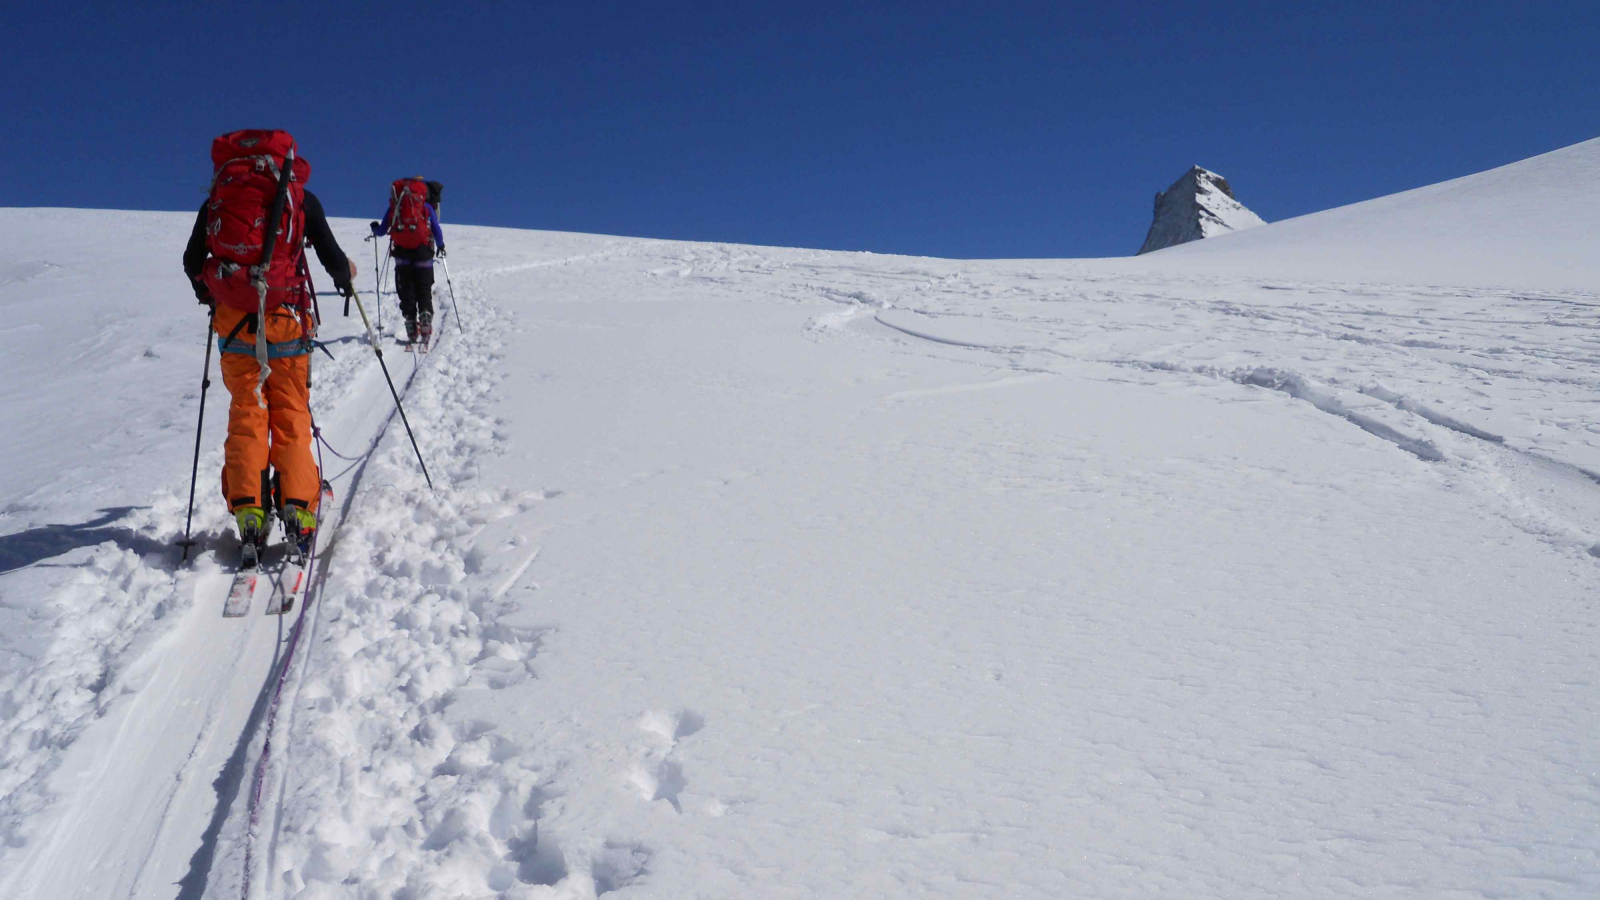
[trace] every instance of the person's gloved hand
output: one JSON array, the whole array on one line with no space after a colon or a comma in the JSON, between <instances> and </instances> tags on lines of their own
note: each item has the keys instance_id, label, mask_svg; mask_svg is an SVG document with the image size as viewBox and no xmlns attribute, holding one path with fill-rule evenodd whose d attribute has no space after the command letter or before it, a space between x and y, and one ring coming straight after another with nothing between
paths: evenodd
<instances>
[{"instance_id":1,"label":"person's gloved hand","mask_svg":"<svg viewBox=\"0 0 1600 900\"><path fill-rule=\"evenodd\" d=\"M210 306L214 303L214 299L211 295L206 285L201 281L197 279L191 279L191 283L195 294L200 305Z\"/></svg>"},{"instance_id":2,"label":"person's gloved hand","mask_svg":"<svg viewBox=\"0 0 1600 900\"><path fill-rule=\"evenodd\" d=\"M355 291L352 281L343 281L336 283L335 287L340 296L348 299L354 297Z\"/></svg>"},{"instance_id":3,"label":"person's gloved hand","mask_svg":"<svg viewBox=\"0 0 1600 900\"><path fill-rule=\"evenodd\" d=\"M372 221L368 224L374 237L381 234L381 224L377 221Z\"/></svg>"},{"instance_id":4,"label":"person's gloved hand","mask_svg":"<svg viewBox=\"0 0 1600 900\"><path fill-rule=\"evenodd\" d=\"M440 258L446 258L446 248L442 245L437 248L436 256Z\"/></svg>"}]
</instances>

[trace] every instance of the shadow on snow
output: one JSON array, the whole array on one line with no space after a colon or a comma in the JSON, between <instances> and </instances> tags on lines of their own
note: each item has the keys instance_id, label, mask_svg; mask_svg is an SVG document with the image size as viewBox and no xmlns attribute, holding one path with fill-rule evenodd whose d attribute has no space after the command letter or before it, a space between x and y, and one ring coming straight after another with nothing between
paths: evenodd
<instances>
[{"instance_id":1,"label":"shadow on snow","mask_svg":"<svg viewBox=\"0 0 1600 900\"><path fill-rule=\"evenodd\" d=\"M0 574L11 572L83 547L91 547L108 541L143 555L156 553L173 554L173 545L163 543L124 527L110 527L111 523L142 507L125 506L101 509L98 518L79 524L50 524L0 537Z\"/></svg>"}]
</instances>

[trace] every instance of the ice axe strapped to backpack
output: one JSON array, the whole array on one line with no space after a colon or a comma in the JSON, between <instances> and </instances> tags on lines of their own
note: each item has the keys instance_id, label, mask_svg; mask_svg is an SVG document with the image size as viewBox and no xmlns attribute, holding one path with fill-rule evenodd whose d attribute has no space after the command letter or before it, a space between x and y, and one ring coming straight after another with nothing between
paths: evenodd
<instances>
[{"instance_id":1,"label":"ice axe strapped to backpack","mask_svg":"<svg viewBox=\"0 0 1600 900\"><path fill-rule=\"evenodd\" d=\"M243 311L258 311L263 301L269 310L285 303L302 308L309 304L307 284L300 262L305 235L303 200L311 166L297 155L294 138L284 131L244 130L216 137L211 150L215 171L208 198L207 246L210 254L201 275L217 302ZM281 242L288 252L277 254L274 247ZM258 295L264 283L266 292L265 301Z\"/></svg>"}]
</instances>

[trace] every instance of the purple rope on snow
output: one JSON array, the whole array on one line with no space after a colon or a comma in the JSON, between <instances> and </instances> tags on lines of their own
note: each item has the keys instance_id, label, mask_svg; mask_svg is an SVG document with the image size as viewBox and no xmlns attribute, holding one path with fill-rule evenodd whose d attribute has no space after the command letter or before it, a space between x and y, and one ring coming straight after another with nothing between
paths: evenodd
<instances>
[{"instance_id":1,"label":"purple rope on snow","mask_svg":"<svg viewBox=\"0 0 1600 900\"><path fill-rule=\"evenodd\" d=\"M249 808L248 827L245 843L244 874L241 897L246 900L250 897L254 840L259 822L262 792L271 755L271 738L282 693L308 613L316 598L312 591L312 586L308 585L306 597L292 631L269 706L265 722L263 747L255 770ZM317 540L313 539L304 576L311 579L315 572ZM323 508L319 502L317 516L317 532L320 537ZM318 452L318 472L324 471L320 446ZM313 424L314 435L319 432Z\"/></svg>"},{"instance_id":2,"label":"purple rope on snow","mask_svg":"<svg viewBox=\"0 0 1600 900\"><path fill-rule=\"evenodd\" d=\"M333 455L342 460L353 462L358 461L362 457L351 457L343 455L336 450L322 437L320 428L313 424L313 434L315 439L319 444L319 472L321 468L321 457L320 452L321 448L325 448Z\"/></svg>"},{"instance_id":3,"label":"purple rope on snow","mask_svg":"<svg viewBox=\"0 0 1600 900\"><path fill-rule=\"evenodd\" d=\"M263 747L254 774L248 820L249 824L245 842L244 876L241 897L245 900L249 900L251 884L254 838L260 821L260 801L271 754L271 738L282 693L306 618L316 599L312 587L308 586L307 595L293 629L268 709L265 723ZM317 463L319 474L324 471L322 452L323 447L340 459L353 462L360 459L345 456L339 453L322 438L320 430L313 419L312 427L317 446ZM315 574L316 544L314 539L307 563L306 577L311 578ZM322 504L318 503L317 530L320 535L323 512Z\"/></svg>"}]
</instances>

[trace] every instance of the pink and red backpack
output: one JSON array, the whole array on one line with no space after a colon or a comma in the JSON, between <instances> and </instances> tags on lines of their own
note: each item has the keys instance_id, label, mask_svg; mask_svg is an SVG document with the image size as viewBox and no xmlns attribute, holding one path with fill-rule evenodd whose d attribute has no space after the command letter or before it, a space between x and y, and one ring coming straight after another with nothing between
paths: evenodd
<instances>
[{"instance_id":1,"label":"pink and red backpack","mask_svg":"<svg viewBox=\"0 0 1600 900\"><path fill-rule=\"evenodd\" d=\"M402 178L393 182L390 211L390 236L396 246L407 249L415 249L431 242L432 238L428 209L426 205L428 190L425 181L419 178Z\"/></svg>"},{"instance_id":2,"label":"pink and red backpack","mask_svg":"<svg viewBox=\"0 0 1600 900\"><path fill-rule=\"evenodd\" d=\"M215 172L208 198L207 246L210 254L201 276L216 302L238 309L256 312L261 302L254 282L257 275L265 276L267 310L286 304L303 308L311 301L304 265L305 231L303 201L311 166L298 156L294 138L285 131L248 129L219 136L214 140L211 153ZM262 269L270 213L287 164L288 182L268 264Z\"/></svg>"}]
</instances>

